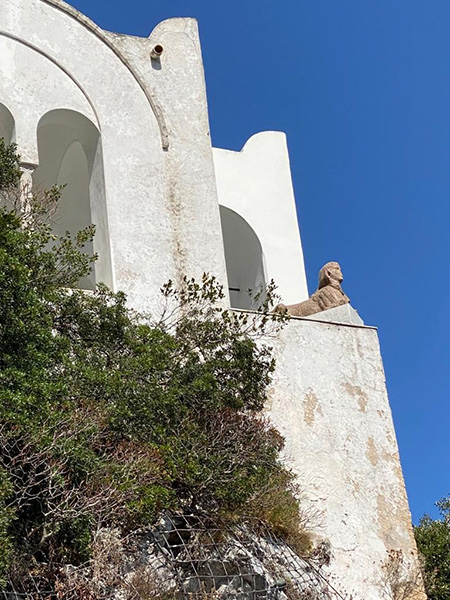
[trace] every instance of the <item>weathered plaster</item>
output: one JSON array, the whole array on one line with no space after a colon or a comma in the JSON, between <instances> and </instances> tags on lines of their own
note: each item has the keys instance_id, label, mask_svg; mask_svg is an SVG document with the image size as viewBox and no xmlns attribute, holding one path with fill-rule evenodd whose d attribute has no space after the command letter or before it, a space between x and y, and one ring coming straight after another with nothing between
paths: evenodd
<instances>
[{"instance_id":1,"label":"weathered plaster","mask_svg":"<svg viewBox=\"0 0 450 600\"><path fill-rule=\"evenodd\" d=\"M348 394L352 395L357 400L359 409L362 412L366 412L368 403L368 396L366 392L359 386L354 386L347 382L343 386Z\"/></svg>"},{"instance_id":2,"label":"weathered plaster","mask_svg":"<svg viewBox=\"0 0 450 600\"><path fill-rule=\"evenodd\" d=\"M104 33L87 19L63 3L38 0L3 0L0 16L0 30L5 34L0 39L0 100L14 115L17 140L24 162L35 164L39 161L36 130L40 118L54 108L70 109L85 115L100 130L104 173L106 216L99 224L103 230L96 237L109 244L109 248L95 248L112 256L112 274L105 282L127 292L132 307L145 311L158 309L161 285L169 279L179 282L183 275L198 277L209 271L226 284L226 279L212 151L210 139L202 60L196 23L191 19L168 20L157 27L149 40ZM165 150L161 141L161 120L148 100L148 93L155 95L164 113L164 126L171 140L170 148ZM151 48L158 42L166 49L158 64L150 58ZM102 273L97 273L96 281L103 280Z\"/></svg>"},{"instance_id":3,"label":"weathered plaster","mask_svg":"<svg viewBox=\"0 0 450 600\"><path fill-rule=\"evenodd\" d=\"M402 550L408 560L416 557L411 521L385 383L385 379L376 330L368 327L314 321L307 319L291 319L274 344L277 367L270 395L269 416L286 438L286 459L298 477L306 496L304 503L307 512L321 515L320 525L316 530L331 543L334 555L329 569L341 588L362 600L381 600L383 596L380 588L382 577L381 567L391 549Z\"/></svg>"},{"instance_id":4,"label":"weathered plaster","mask_svg":"<svg viewBox=\"0 0 450 600\"><path fill-rule=\"evenodd\" d=\"M322 415L323 415L322 407L318 398L316 394L310 389L306 395L303 403L304 407L304 421L307 425L311 426L314 424L316 413Z\"/></svg>"}]
</instances>

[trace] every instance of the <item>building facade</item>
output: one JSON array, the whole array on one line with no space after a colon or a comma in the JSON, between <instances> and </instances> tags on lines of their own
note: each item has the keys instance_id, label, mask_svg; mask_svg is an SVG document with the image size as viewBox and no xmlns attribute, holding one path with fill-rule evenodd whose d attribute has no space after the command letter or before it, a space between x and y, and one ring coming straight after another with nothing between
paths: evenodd
<instances>
[{"instance_id":1,"label":"building facade","mask_svg":"<svg viewBox=\"0 0 450 600\"><path fill-rule=\"evenodd\" d=\"M90 290L100 282L127 294L131 307L143 312L159 310L161 286L169 279L179 283L184 275L199 278L205 271L215 275L228 291L227 301L234 309L252 309L247 290L263 288L273 278L286 305L309 298L285 135L279 132L263 132L250 137L239 153L211 147L203 64L196 20L184 18L163 21L147 39L107 32L61 0L0 0L0 136L17 144L23 168L36 189L46 189L57 183L66 185L55 225L56 233L76 230L93 223L97 232L91 250L100 256L90 277L80 284ZM411 565L417 556L375 328L365 326L351 307L342 307L305 319L292 319L274 344L278 364L267 411L286 438L286 457L305 489L305 501L318 516L317 533L331 543L332 557L329 569L341 589L365 600L384 599L382 566L390 550L401 550Z\"/></svg>"}]
</instances>

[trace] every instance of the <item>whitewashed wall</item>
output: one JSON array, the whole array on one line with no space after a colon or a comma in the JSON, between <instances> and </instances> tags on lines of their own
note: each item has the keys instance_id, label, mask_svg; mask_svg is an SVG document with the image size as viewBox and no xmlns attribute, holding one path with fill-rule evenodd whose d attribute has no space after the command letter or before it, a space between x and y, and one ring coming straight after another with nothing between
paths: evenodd
<instances>
[{"instance_id":1,"label":"whitewashed wall","mask_svg":"<svg viewBox=\"0 0 450 600\"><path fill-rule=\"evenodd\" d=\"M226 277L204 81L203 67L196 22L191 19L173 19L158 25L149 40L111 34L103 31L78 12L59 0L2 0L0 15L0 102L10 110L15 120L15 138L24 162L37 165L39 161L36 132L40 118L52 109L67 109L79 112L90 120L100 132L105 182L94 181L94 186L104 185L106 208L104 215L97 216L98 232L95 249L102 257L110 256L111 268L109 278L102 267L98 278L127 293L131 305L140 310L150 310L158 307L160 286L170 278L178 282L183 275L199 277L204 271L213 273L226 284ZM152 61L150 51L157 42L165 47L160 61Z\"/></svg>"},{"instance_id":2,"label":"whitewashed wall","mask_svg":"<svg viewBox=\"0 0 450 600\"><path fill-rule=\"evenodd\" d=\"M281 132L267 131L256 134L249 139L240 152L214 148L214 159L220 204L234 211L244 219L254 231L261 243L266 273L266 280L274 279L284 303L289 304L308 299L308 292L294 194L292 184L288 151L285 134Z\"/></svg>"},{"instance_id":3,"label":"whitewashed wall","mask_svg":"<svg viewBox=\"0 0 450 600\"><path fill-rule=\"evenodd\" d=\"M286 439L286 459L294 471L305 493L304 505L311 517L314 532L330 542L333 556L330 569L338 588L361 600L381 600L388 598L382 567L390 550L402 550L407 563L415 564L417 554L394 428L386 388L384 372L376 328L292 318L278 338L269 342L274 345L277 367L267 408L271 419Z\"/></svg>"}]
</instances>

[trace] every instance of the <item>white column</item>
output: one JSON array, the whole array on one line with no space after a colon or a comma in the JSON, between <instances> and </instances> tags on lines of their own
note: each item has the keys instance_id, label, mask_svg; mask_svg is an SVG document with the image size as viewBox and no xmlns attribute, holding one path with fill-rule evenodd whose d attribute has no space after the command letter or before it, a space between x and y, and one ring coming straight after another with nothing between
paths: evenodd
<instances>
[{"instance_id":1,"label":"white column","mask_svg":"<svg viewBox=\"0 0 450 600\"><path fill-rule=\"evenodd\" d=\"M21 212L24 214L26 221L30 215L31 203L33 196L33 174L38 165L31 163L21 162L19 166L22 172L20 183L20 204Z\"/></svg>"}]
</instances>

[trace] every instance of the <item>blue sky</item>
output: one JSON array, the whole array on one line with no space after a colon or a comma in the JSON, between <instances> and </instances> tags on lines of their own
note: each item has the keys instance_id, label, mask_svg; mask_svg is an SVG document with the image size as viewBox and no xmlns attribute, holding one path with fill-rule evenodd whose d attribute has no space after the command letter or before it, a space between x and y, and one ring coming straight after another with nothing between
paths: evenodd
<instances>
[{"instance_id":1,"label":"blue sky","mask_svg":"<svg viewBox=\"0 0 450 600\"><path fill-rule=\"evenodd\" d=\"M414 522L425 512L435 515L434 502L449 493L450 341L449 308L450 286L450 76L449 0L364 0L279 0L163 0L157 3L146 0L75 0L71 3L105 29L146 36L159 21L174 16L194 16L199 22L206 72L213 145L238 150L250 136L260 130L282 130L287 133L310 291L315 289L318 269L328 260L337 260L343 265L346 292L367 323L378 327L402 461Z\"/></svg>"}]
</instances>

